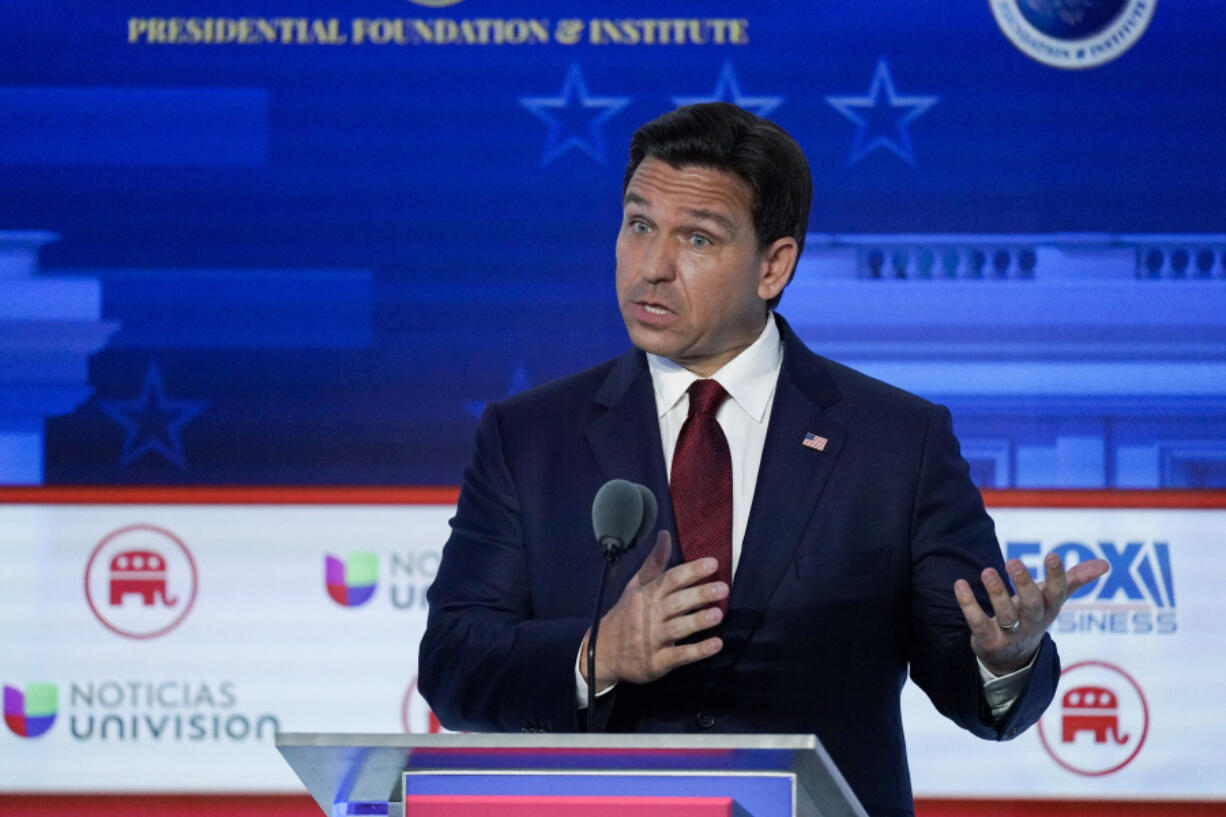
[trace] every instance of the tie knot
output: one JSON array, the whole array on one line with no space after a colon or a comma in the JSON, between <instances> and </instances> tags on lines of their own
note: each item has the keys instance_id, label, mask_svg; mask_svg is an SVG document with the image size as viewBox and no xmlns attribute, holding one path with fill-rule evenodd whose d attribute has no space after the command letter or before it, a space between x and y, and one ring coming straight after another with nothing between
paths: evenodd
<instances>
[{"instance_id":1,"label":"tie knot","mask_svg":"<svg viewBox=\"0 0 1226 817\"><path fill-rule=\"evenodd\" d=\"M689 417L698 414L714 414L728 395L722 386L716 381L712 379L700 379L692 383L688 390L689 398Z\"/></svg>"}]
</instances>

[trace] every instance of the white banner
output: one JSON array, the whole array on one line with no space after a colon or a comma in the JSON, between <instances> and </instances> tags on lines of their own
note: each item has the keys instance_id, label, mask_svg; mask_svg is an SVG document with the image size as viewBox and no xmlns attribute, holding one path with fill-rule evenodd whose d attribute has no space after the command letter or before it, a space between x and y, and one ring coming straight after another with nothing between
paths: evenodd
<instances>
[{"instance_id":1,"label":"white banner","mask_svg":"<svg viewBox=\"0 0 1226 817\"><path fill-rule=\"evenodd\" d=\"M417 644L425 625L424 593L434 575L452 506L290 505L0 505L0 669L6 729L0 730L0 791L302 791L298 781L273 747L274 731L423 732L438 729L415 687ZM1064 667L1060 691L1039 726L1008 744L987 745L941 718L913 685L903 695L916 796L1117 798L1134 796L1226 799L1219 732L1226 719L1226 696L1212 692L1226 668L1226 641L1216 597L1226 583L1226 510L998 509L993 511L1004 550L1039 571L1044 554L1056 549L1068 560L1107 557L1114 570L1071 602L1054 628Z\"/></svg>"},{"instance_id":2,"label":"white banner","mask_svg":"<svg viewBox=\"0 0 1226 817\"><path fill-rule=\"evenodd\" d=\"M4 685L6 730L0 730L0 789L31 791L302 791L301 785L274 747L274 731L394 732L429 729L428 711L413 689L418 645L426 620L424 593L433 577L454 508L431 506L154 506L0 506L4 567L0 580L0 681Z\"/></svg>"},{"instance_id":3,"label":"white banner","mask_svg":"<svg viewBox=\"0 0 1226 817\"><path fill-rule=\"evenodd\" d=\"M1222 627L1221 595L1226 587L1226 511L1219 510L1097 509L991 509L1005 555L1019 557L1041 578L1043 556L1055 549L1070 563L1085 558L1106 558L1112 571L1069 601L1052 629L1064 669L1057 695L1038 725L1009 743L988 746L941 717L914 684L908 685L903 698L910 764L917 796L1226 799L1221 730L1226 723L1226 696L1219 691L1226 672L1226 628Z\"/></svg>"}]
</instances>

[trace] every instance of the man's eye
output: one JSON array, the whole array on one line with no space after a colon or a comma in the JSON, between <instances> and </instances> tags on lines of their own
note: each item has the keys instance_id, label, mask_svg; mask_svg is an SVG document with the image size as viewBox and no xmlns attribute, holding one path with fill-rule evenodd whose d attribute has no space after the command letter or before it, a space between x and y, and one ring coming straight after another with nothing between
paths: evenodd
<instances>
[{"instance_id":1,"label":"man's eye","mask_svg":"<svg viewBox=\"0 0 1226 817\"><path fill-rule=\"evenodd\" d=\"M646 223L639 221L633 221L631 224L631 230L636 233L644 234L649 232L649 227Z\"/></svg>"},{"instance_id":2,"label":"man's eye","mask_svg":"<svg viewBox=\"0 0 1226 817\"><path fill-rule=\"evenodd\" d=\"M702 235L694 234L690 239L692 245L697 248L705 248L710 246L711 242L708 238Z\"/></svg>"}]
</instances>

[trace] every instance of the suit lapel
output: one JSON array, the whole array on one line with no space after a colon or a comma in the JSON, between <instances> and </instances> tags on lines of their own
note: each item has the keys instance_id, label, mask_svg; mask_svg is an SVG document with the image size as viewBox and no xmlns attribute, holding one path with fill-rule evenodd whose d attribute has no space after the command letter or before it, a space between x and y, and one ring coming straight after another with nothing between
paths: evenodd
<instances>
[{"instance_id":1,"label":"suit lapel","mask_svg":"<svg viewBox=\"0 0 1226 817\"><path fill-rule=\"evenodd\" d=\"M750 515L722 633L726 646L709 664L711 671L729 667L741 654L761 619L761 615L793 559L845 441L846 431L826 415L825 409L839 400L838 391L823 361L804 346L782 318L776 317L784 345L784 357L773 405ZM585 436L604 480L621 478L645 484L655 493L660 506L656 529L676 530L650 374L643 354L634 349L617 360L592 402L592 412L584 427ZM819 452L802 444L808 432L826 438L825 449ZM642 547L633 561L636 565L648 552ZM674 541L674 562L678 559Z\"/></svg>"},{"instance_id":2,"label":"suit lapel","mask_svg":"<svg viewBox=\"0 0 1226 817\"><path fill-rule=\"evenodd\" d=\"M823 361L808 350L780 317L779 325L784 341L784 357L776 391L748 524L734 580L724 632L726 647L717 663L731 664L739 656L757 626L774 590L779 586L816 509L845 440L846 431L827 416L824 409L838 400L838 391ZM808 432L827 439L822 451L802 445Z\"/></svg>"},{"instance_id":3,"label":"suit lapel","mask_svg":"<svg viewBox=\"0 0 1226 817\"><path fill-rule=\"evenodd\" d=\"M674 522L657 416L656 404L649 371L643 353L633 349L619 358L593 399L592 414L584 428L585 436L604 480L619 478L645 484L655 495L660 506L655 529L674 530ZM642 548L635 562L646 556L647 548ZM654 544L654 535L647 546Z\"/></svg>"}]
</instances>

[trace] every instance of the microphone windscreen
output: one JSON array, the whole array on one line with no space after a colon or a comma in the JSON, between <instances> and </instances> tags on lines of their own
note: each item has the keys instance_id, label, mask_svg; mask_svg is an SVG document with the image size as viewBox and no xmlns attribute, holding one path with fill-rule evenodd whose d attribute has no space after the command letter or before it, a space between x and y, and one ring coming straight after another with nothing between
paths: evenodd
<instances>
[{"instance_id":1,"label":"microphone windscreen","mask_svg":"<svg viewBox=\"0 0 1226 817\"><path fill-rule=\"evenodd\" d=\"M658 503L652 491L646 485L638 484L638 488L642 497L643 507L642 519L635 535L635 542L644 540L650 533L654 527L658 512Z\"/></svg>"},{"instance_id":2,"label":"microphone windscreen","mask_svg":"<svg viewBox=\"0 0 1226 817\"><path fill-rule=\"evenodd\" d=\"M597 493L593 503L592 514L593 528L597 541L603 543L608 539L616 540L622 548L628 546L633 540L638 530L644 514L643 497L638 485L622 479L615 479L604 484Z\"/></svg>"}]
</instances>

